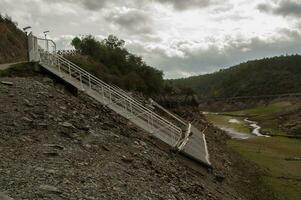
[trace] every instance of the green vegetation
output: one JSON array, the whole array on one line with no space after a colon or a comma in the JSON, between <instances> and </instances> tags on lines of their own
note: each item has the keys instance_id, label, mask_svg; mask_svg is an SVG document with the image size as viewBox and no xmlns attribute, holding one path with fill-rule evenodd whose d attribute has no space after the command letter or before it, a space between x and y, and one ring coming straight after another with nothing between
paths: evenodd
<instances>
[{"instance_id":1,"label":"green vegetation","mask_svg":"<svg viewBox=\"0 0 301 200\"><path fill-rule=\"evenodd\" d=\"M290 113L296 114L301 107L300 103L293 103L289 101L278 101L276 102L272 102L264 106L259 106L254 108L243 110L232 112L227 112L226 114L234 116L249 116L254 120L260 123L263 131L268 133L272 135L285 135L289 134L294 135L298 135L298 133L293 130L290 130L291 127L287 128L285 124L289 124L293 127L298 125L297 121L301 119L298 116L290 115Z\"/></svg>"},{"instance_id":2,"label":"green vegetation","mask_svg":"<svg viewBox=\"0 0 301 200\"><path fill-rule=\"evenodd\" d=\"M80 56L68 56L69 59L90 72L106 81L117 85L123 88L134 91L142 92L147 95L158 94L164 89L163 72L147 65L142 59L142 58L131 53L125 48L125 42L112 35L101 41L97 41L93 36L89 35L82 38L75 37L72 41L72 44L77 51L82 55Z\"/></svg>"},{"instance_id":3,"label":"green vegetation","mask_svg":"<svg viewBox=\"0 0 301 200\"><path fill-rule=\"evenodd\" d=\"M247 96L268 95L301 92L301 55L292 55L290 56L283 56L251 61L226 69L223 69L217 72L210 74L191 77L183 79L171 80L172 83L176 86L181 86L190 87L201 97L210 97L218 98L242 96Z\"/></svg>"},{"instance_id":4,"label":"green vegetation","mask_svg":"<svg viewBox=\"0 0 301 200\"><path fill-rule=\"evenodd\" d=\"M17 24L11 20L12 19L8 16L2 16L0 12L0 63L6 63L13 62L22 61L26 60L26 56L27 52L26 47L26 36L23 31L17 28Z\"/></svg>"},{"instance_id":5,"label":"green vegetation","mask_svg":"<svg viewBox=\"0 0 301 200\"><path fill-rule=\"evenodd\" d=\"M238 111L234 112L230 112L230 114L244 115L253 116L260 116L273 115L284 112L285 111L293 110L294 108L293 104L291 102L287 101L280 101L276 102L272 102L268 104L263 106L259 106L255 108L252 108Z\"/></svg>"},{"instance_id":6,"label":"green vegetation","mask_svg":"<svg viewBox=\"0 0 301 200\"><path fill-rule=\"evenodd\" d=\"M208 113L207 115L206 113L206 118L217 126L220 127L224 127L233 129L241 133L251 133L251 130L249 126L246 122L244 122L243 118L239 117L234 117L226 115L212 113ZM231 123L230 120L234 120L233 119L237 120L237 123Z\"/></svg>"},{"instance_id":7,"label":"green vegetation","mask_svg":"<svg viewBox=\"0 0 301 200\"><path fill-rule=\"evenodd\" d=\"M301 140L291 138L274 136L269 138L263 137L257 137L244 140L228 140L227 144L229 147L238 152L244 157L256 163L265 174L263 177L259 177L264 185L274 192L275 198L278 200L293 200L298 199L301 195ZM215 124L215 125L233 129L239 132L246 133L250 132L241 124L229 123L229 120L234 118L241 121L243 117L249 116L256 121L260 122L259 125L263 127L263 130L268 130L275 134L286 135L284 129L279 128L279 125L285 118L281 116L291 112L296 113L296 111L300 106L298 102L290 101L274 101L264 106L260 106L253 108L234 112L220 113L218 115L210 113L206 115L209 120ZM293 116L294 119L297 118Z\"/></svg>"},{"instance_id":8,"label":"green vegetation","mask_svg":"<svg viewBox=\"0 0 301 200\"><path fill-rule=\"evenodd\" d=\"M293 200L298 199L301 195L301 160L297 160L301 158L301 140L295 139L291 139L280 137L275 137L267 138L261 137L257 137L253 139L243 140L229 140L228 143L229 146L240 153L244 157L255 162L260 168L264 170L266 175L262 178L264 183L274 191L277 200Z\"/></svg>"}]
</instances>

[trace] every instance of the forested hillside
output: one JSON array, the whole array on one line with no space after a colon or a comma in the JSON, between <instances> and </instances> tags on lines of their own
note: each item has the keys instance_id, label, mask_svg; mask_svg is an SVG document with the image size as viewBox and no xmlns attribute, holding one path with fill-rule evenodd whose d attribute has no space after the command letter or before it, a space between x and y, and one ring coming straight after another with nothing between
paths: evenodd
<instances>
[{"instance_id":1,"label":"forested hillside","mask_svg":"<svg viewBox=\"0 0 301 200\"><path fill-rule=\"evenodd\" d=\"M0 63L4 63L22 61L26 60L26 35L21 30L17 28L17 24L11 20L11 18L7 16L2 16L0 13Z\"/></svg>"},{"instance_id":2,"label":"forested hillside","mask_svg":"<svg viewBox=\"0 0 301 200\"><path fill-rule=\"evenodd\" d=\"M142 58L131 53L124 47L125 43L124 41L112 35L101 41L96 40L93 36L89 35L82 38L77 37L73 39L72 44L78 52L76 55L68 56L68 59L85 69L91 73L105 81L119 86L120 87L128 90L142 92L148 95L161 93L160 92L164 89L163 72L147 65L142 59Z\"/></svg>"},{"instance_id":3,"label":"forested hillside","mask_svg":"<svg viewBox=\"0 0 301 200\"><path fill-rule=\"evenodd\" d=\"M190 87L201 97L229 97L242 96L265 95L301 92L301 55L291 55L289 56L283 56L251 61L246 62L230 68L221 70L211 74L196 76L184 79L170 80L175 86Z\"/></svg>"}]
</instances>

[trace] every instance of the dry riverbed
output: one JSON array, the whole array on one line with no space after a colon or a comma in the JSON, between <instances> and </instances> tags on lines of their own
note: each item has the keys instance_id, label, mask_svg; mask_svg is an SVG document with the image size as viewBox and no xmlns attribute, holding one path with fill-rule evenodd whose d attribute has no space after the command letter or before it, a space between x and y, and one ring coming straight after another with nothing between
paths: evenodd
<instances>
[{"instance_id":1,"label":"dry riverbed","mask_svg":"<svg viewBox=\"0 0 301 200\"><path fill-rule=\"evenodd\" d=\"M261 177L261 179L265 185L273 191L277 200L294 200L300 198L301 194L300 187L301 189L301 140L299 139L289 138L276 136L268 137L259 137L262 136L260 124L252 120L246 119L246 112L238 111L232 114L230 113L205 113L208 120L209 120L216 126L225 131L233 138L227 142L228 146L232 148L248 159L257 164L261 169L265 171L265 175ZM264 124L272 124L267 122ZM237 115L238 112L241 115Z\"/></svg>"}]
</instances>

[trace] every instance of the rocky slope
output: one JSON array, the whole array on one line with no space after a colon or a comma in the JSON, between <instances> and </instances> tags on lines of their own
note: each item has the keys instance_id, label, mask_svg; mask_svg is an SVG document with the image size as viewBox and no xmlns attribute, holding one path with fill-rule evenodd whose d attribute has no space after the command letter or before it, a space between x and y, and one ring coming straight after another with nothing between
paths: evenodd
<instances>
[{"instance_id":1,"label":"rocky slope","mask_svg":"<svg viewBox=\"0 0 301 200\"><path fill-rule=\"evenodd\" d=\"M206 131L213 169L208 169L170 150L143 131L83 94L75 96L70 93L59 83L45 76L38 74L28 77L0 77L0 199L56 199L152 199L245 199L271 199L271 195L258 186L260 183L258 178L260 174L253 165L241 159L225 147L225 135L220 131L210 127ZM204 119L200 118L194 122L202 128L209 124ZM195 118L195 116L187 114L191 112L187 109L186 115L191 118Z\"/></svg>"},{"instance_id":2,"label":"rocky slope","mask_svg":"<svg viewBox=\"0 0 301 200\"><path fill-rule=\"evenodd\" d=\"M17 28L16 23L13 22L8 16L4 17L3 17L0 12L0 64L3 63L15 62L22 61L26 60L26 52L27 54L26 47L26 36L24 32Z\"/></svg>"}]
</instances>

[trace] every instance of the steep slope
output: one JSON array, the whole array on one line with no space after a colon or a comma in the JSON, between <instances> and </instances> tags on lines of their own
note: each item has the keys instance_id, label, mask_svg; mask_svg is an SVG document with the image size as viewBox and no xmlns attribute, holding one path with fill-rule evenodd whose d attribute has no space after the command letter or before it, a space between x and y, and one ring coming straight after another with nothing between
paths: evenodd
<instances>
[{"instance_id":1,"label":"steep slope","mask_svg":"<svg viewBox=\"0 0 301 200\"><path fill-rule=\"evenodd\" d=\"M222 132L211 127L204 119L200 118L196 122L201 128L209 125L207 133L209 147L213 169L209 170L177 154L171 152L156 140L114 113L81 93L77 97L70 94L60 83L41 75L31 76L26 72L26 77L8 77L0 78L0 141L0 172L1 176L0 185L0 196L7 195L15 199L178 199L258 199L262 197L266 199L271 199L260 185L259 174L255 166L243 160L228 150L225 144L226 138ZM186 115L195 118L200 114L191 115L189 110L184 110Z\"/></svg>"},{"instance_id":2,"label":"steep slope","mask_svg":"<svg viewBox=\"0 0 301 200\"><path fill-rule=\"evenodd\" d=\"M210 74L175 80L171 80L176 86L189 87L193 88L198 95L202 97L224 97L247 96L265 95L301 92L301 55L292 55L290 56L283 56L251 61L226 69Z\"/></svg>"},{"instance_id":3,"label":"steep slope","mask_svg":"<svg viewBox=\"0 0 301 200\"><path fill-rule=\"evenodd\" d=\"M15 23L8 17L3 17L0 13L0 63L6 63L13 62L22 61L26 60L26 35L21 30L17 28L16 23Z\"/></svg>"}]
</instances>

